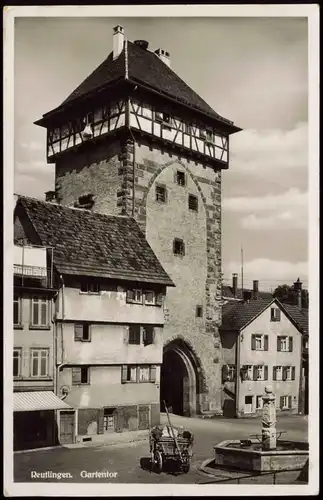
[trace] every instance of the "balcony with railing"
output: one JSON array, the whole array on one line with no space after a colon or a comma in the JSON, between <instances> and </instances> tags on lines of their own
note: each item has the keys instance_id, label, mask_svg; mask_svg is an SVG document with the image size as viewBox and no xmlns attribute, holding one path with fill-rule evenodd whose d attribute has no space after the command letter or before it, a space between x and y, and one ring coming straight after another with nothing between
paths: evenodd
<instances>
[{"instance_id":1,"label":"balcony with railing","mask_svg":"<svg viewBox=\"0 0 323 500\"><path fill-rule=\"evenodd\" d=\"M14 285L19 286L37 288L53 288L53 249L46 247L26 245L14 245Z\"/></svg>"}]
</instances>

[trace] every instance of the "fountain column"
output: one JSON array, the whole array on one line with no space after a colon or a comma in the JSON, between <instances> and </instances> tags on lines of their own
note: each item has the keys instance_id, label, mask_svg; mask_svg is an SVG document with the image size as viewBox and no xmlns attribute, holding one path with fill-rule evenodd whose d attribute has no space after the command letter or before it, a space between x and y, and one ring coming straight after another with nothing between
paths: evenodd
<instances>
[{"instance_id":1,"label":"fountain column","mask_svg":"<svg viewBox=\"0 0 323 500\"><path fill-rule=\"evenodd\" d=\"M276 408L275 404L276 398L274 394L271 386L265 386L265 393L263 396L263 401L262 424L262 444L264 450L276 450Z\"/></svg>"}]
</instances>

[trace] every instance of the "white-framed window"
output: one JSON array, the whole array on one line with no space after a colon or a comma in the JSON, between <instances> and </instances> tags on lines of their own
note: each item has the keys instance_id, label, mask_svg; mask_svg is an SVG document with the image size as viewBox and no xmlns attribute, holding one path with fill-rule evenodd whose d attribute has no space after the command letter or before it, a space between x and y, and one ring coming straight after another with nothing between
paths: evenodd
<instances>
[{"instance_id":1,"label":"white-framed window","mask_svg":"<svg viewBox=\"0 0 323 500\"><path fill-rule=\"evenodd\" d=\"M47 327L48 325L48 306L49 302L48 302L47 298L39 297L34 296L32 299L31 321L31 325L34 326Z\"/></svg>"},{"instance_id":2,"label":"white-framed window","mask_svg":"<svg viewBox=\"0 0 323 500\"><path fill-rule=\"evenodd\" d=\"M150 372L149 366L139 366L139 382L149 382L149 378Z\"/></svg>"},{"instance_id":3,"label":"white-framed window","mask_svg":"<svg viewBox=\"0 0 323 500\"><path fill-rule=\"evenodd\" d=\"M253 366L251 365L246 365L245 368L245 374L246 380L252 380L253 378Z\"/></svg>"},{"instance_id":4,"label":"white-framed window","mask_svg":"<svg viewBox=\"0 0 323 500\"><path fill-rule=\"evenodd\" d=\"M13 351L13 377L20 377L21 375L21 367L22 353L22 349L20 348L14 348Z\"/></svg>"},{"instance_id":5,"label":"white-framed window","mask_svg":"<svg viewBox=\"0 0 323 500\"><path fill-rule=\"evenodd\" d=\"M156 295L154 291L152 290L146 290L144 293L145 301L145 305L155 305L156 301Z\"/></svg>"},{"instance_id":6,"label":"white-framed window","mask_svg":"<svg viewBox=\"0 0 323 500\"><path fill-rule=\"evenodd\" d=\"M292 380L292 366L286 366L285 369L285 377L284 377L286 381L288 381Z\"/></svg>"},{"instance_id":7,"label":"white-framed window","mask_svg":"<svg viewBox=\"0 0 323 500\"><path fill-rule=\"evenodd\" d=\"M92 281L90 282L82 282L80 286L80 291L83 293L88 293L99 294L100 292L100 284L96 282L92 282Z\"/></svg>"},{"instance_id":8,"label":"white-framed window","mask_svg":"<svg viewBox=\"0 0 323 500\"><path fill-rule=\"evenodd\" d=\"M127 381L132 382L136 382L137 380L137 367L135 366L128 366L127 369Z\"/></svg>"},{"instance_id":9,"label":"white-framed window","mask_svg":"<svg viewBox=\"0 0 323 500\"><path fill-rule=\"evenodd\" d=\"M91 341L90 328L90 327L89 323L83 322L85 323L75 323L74 326L74 340L77 341L82 341L86 342Z\"/></svg>"},{"instance_id":10,"label":"white-framed window","mask_svg":"<svg viewBox=\"0 0 323 500\"><path fill-rule=\"evenodd\" d=\"M263 351L268 351L268 335L258 334L253 334L251 337L251 348L252 350Z\"/></svg>"},{"instance_id":11,"label":"white-framed window","mask_svg":"<svg viewBox=\"0 0 323 500\"><path fill-rule=\"evenodd\" d=\"M256 409L262 409L263 407L263 399L262 395L257 395L256 398Z\"/></svg>"},{"instance_id":12,"label":"white-framed window","mask_svg":"<svg viewBox=\"0 0 323 500\"><path fill-rule=\"evenodd\" d=\"M222 382L223 384L226 382L231 382L235 380L235 365L232 365L226 364L222 366Z\"/></svg>"},{"instance_id":13,"label":"white-framed window","mask_svg":"<svg viewBox=\"0 0 323 500\"><path fill-rule=\"evenodd\" d=\"M104 408L103 425L105 433L106 432L114 432L115 428L115 408Z\"/></svg>"},{"instance_id":14,"label":"white-framed window","mask_svg":"<svg viewBox=\"0 0 323 500\"><path fill-rule=\"evenodd\" d=\"M293 337L289 336L278 336L277 339L277 351L286 352L292 352L293 350Z\"/></svg>"},{"instance_id":15,"label":"white-framed window","mask_svg":"<svg viewBox=\"0 0 323 500\"><path fill-rule=\"evenodd\" d=\"M163 185L157 184L155 190L156 188L156 201L160 202L161 203L166 203L167 201L167 190L165 186Z\"/></svg>"},{"instance_id":16,"label":"white-framed window","mask_svg":"<svg viewBox=\"0 0 323 500\"><path fill-rule=\"evenodd\" d=\"M260 365L256 366L256 380L263 380L265 379L264 375L265 377L264 371L264 367L263 365Z\"/></svg>"},{"instance_id":17,"label":"white-framed window","mask_svg":"<svg viewBox=\"0 0 323 500\"><path fill-rule=\"evenodd\" d=\"M280 401L280 407L282 410L286 409L290 409L291 407L291 399L292 399L290 395L283 395L285 396L281 396Z\"/></svg>"},{"instance_id":18,"label":"white-framed window","mask_svg":"<svg viewBox=\"0 0 323 500\"><path fill-rule=\"evenodd\" d=\"M14 295L13 306L13 322L14 326L20 326L21 324L21 297L17 295Z\"/></svg>"},{"instance_id":19,"label":"white-framed window","mask_svg":"<svg viewBox=\"0 0 323 500\"><path fill-rule=\"evenodd\" d=\"M253 411L253 395L249 395L245 396L244 413L252 413Z\"/></svg>"},{"instance_id":20,"label":"white-framed window","mask_svg":"<svg viewBox=\"0 0 323 500\"><path fill-rule=\"evenodd\" d=\"M271 310L271 321L276 321L276 322L281 320L281 313L280 309L276 307L272 307Z\"/></svg>"},{"instance_id":21,"label":"white-framed window","mask_svg":"<svg viewBox=\"0 0 323 500\"><path fill-rule=\"evenodd\" d=\"M156 383L156 365L122 365L121 370L121 383L138 383L149 382Z\"/></svg>"},{"instance_id":22,"label":"white-framed window","mask_svg":"<svg viewBox=\"0 0 323 500\"><path fill-rule=\"evenodd\" d=\"M32 348L31 351L31 377L47 377L49 374L49 349L36 349Z\"/></svg>"},{"instance_id":23,"label":"white-framed window","mask_svg":"<svg viewBox=\"0 0 323 500\"><path fill-rule=\"evenodd\" d=\"M274 369L274 380L281 381L283 380L283 367L281 366L275 366Z\"/></svg>"},{"instance_id":24,"label":"white-framed window","mask_svg":"<svg viewBox=\"0 0 323 500\"><path fill-rule=\"evenodd\" d=\"M134 297L133 302L137 303L142 304L143 300L142 290L138 289L135 289L134 292Z\"/></svg>"}]
</instances>

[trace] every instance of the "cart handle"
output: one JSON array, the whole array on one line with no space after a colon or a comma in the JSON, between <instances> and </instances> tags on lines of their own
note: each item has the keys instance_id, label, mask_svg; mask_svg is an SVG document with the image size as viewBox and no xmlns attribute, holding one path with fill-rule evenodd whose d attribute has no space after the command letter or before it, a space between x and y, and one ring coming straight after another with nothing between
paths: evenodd
<instances>
[{"instance_id":1,"label":"cart handle","mask_svg":"<svg viewBox=\"0 0 323 500\"><path fill-rule=\"evenodd\" d=\"M165 400L163 402L165 407L168 420L169 424L170 427L172 432L172 436L173 438L178 452L181 460L182 460L182 455L180 449L178 445L177 440L174 433L173 427L171 423L168 411Z\"/></svg>"}]
</instances>

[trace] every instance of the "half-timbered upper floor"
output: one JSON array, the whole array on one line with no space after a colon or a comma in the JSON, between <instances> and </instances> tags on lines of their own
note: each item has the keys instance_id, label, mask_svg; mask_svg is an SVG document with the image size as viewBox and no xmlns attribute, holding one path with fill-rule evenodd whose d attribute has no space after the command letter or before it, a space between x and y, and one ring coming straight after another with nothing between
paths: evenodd
<instances>
[{"instance_id":1,"label":"half-timbered upper floor","mask_svg":"<svg viewBox=\"0 0 323 500\"><path fill-rule=\"evenodd\" d=\"M85 142L92 142L125 129L149 136L154 140L198 156L216 163L218 168L227 168L229 157L229 136L241 129L225 118L221 117L170 68L168 62L169 54L160 49L154 52L148 49L148 43L143 41L128 42L124 38L123 29L117 27L113 36L113 51L101 65L57 108L46 114L36 124L46 127L48 132L47 141L47 155L49 163L56 161L57 156L69 150L76 150Z\"/></svg>"}]
</instances>

